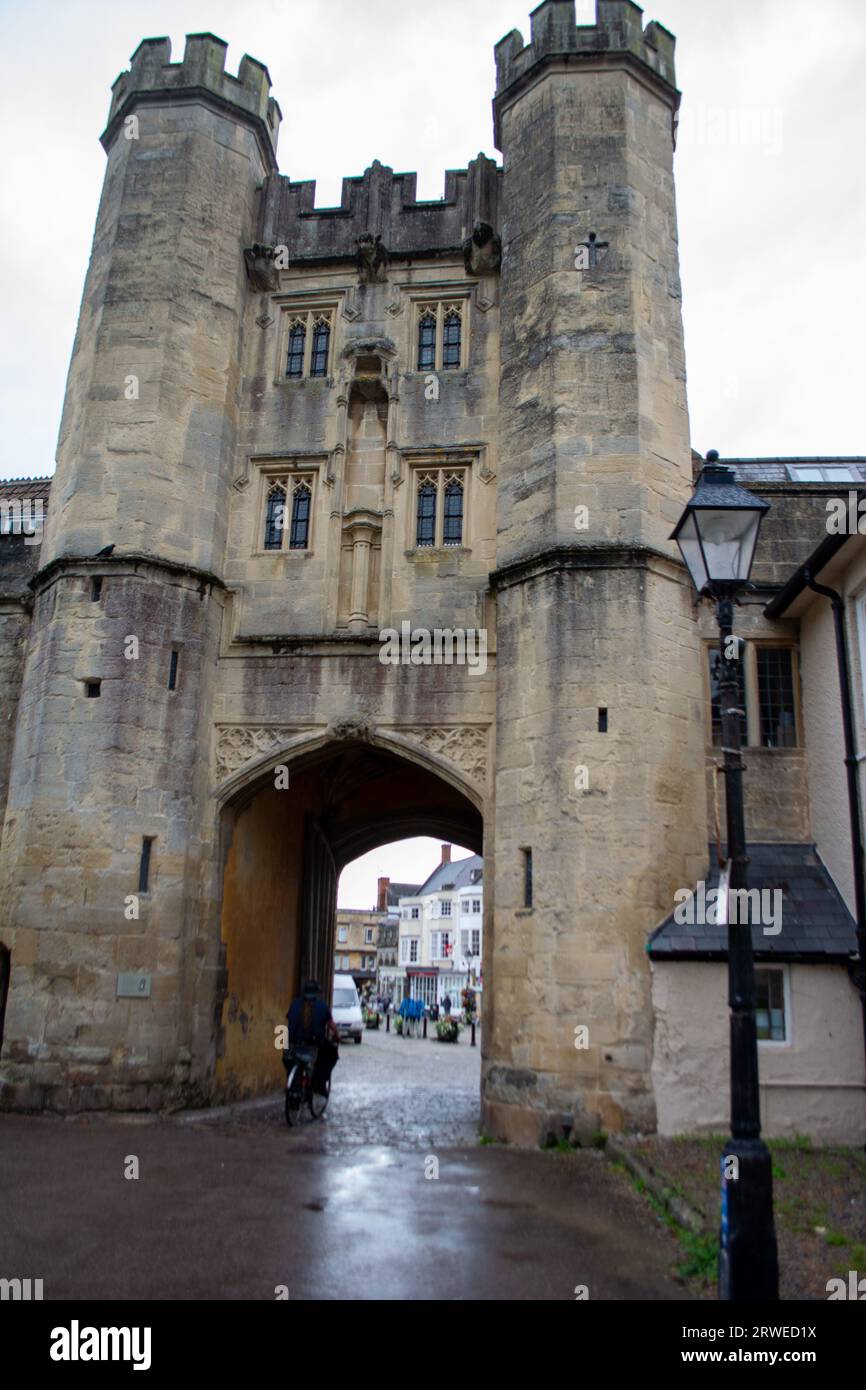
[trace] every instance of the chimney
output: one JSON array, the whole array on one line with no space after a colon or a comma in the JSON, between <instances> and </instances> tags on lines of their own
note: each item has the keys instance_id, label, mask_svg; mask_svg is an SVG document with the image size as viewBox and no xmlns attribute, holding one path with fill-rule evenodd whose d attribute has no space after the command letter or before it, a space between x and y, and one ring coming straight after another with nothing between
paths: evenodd
<instances>
[{"instance_id":1,"label":"chimney","mask_svg":"<svg viewBox=\"0 0 866 1390\"><path fill-rule=\"evenodd\" d=\"M451 852L452 846L449 844L443 844L441 847L441 864L443 865L451 863Z\"/></svg>"},{"instance_id":2,"label":"chimney","mask_svg":"<svg viewBox=\"0 0 866 1390\"><path fill-rule=\"evenodd\" d=\"M388 897L390 886L390 877L380 877L378 880L377 903L377 910L381 912L386 912L388 908Z\"/></svg>"}]
</instances>

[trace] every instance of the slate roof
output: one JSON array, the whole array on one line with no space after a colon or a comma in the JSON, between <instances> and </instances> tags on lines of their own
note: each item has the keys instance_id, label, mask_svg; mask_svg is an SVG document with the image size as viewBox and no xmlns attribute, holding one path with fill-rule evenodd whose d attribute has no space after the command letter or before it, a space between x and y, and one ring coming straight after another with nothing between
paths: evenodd
<instances>
[{"instance_id":1,"label":"slate roof","mask_svg":"<svg viewBox=\"0 0 866 1390\"><path fill-rule=\"evenodd\" d=\"M392 882L389 886L388 893L388 906L398 906L401 897L411 897L417 895L421 886L417 884L403 883L396 883Z\"/></svg>"},{"instance_id":2,"label":"slate roof","mask_svg":"<svg viewBox=\"0 0 866 1390\"><path fill-rule=\"evenodd\" d=\"M842 962L857 953L855 922L812 844L749 844L748 888L782 889L781 930L778 935L765 934L760 924L752 924L752 942L756 961ZM652 960L723 960L727 958L726 926L706 923L677 924L672 913L650 936L646 948ZM705 881L707 890L718 885L719 875L715 845L709 845L709 869Z\"/></svg>"},{"instance_id":3,"label":"slate roof","mask_svg":"<svg viewBox=\"0 0 866 1390\"><path fill-rule=\"evenodd\" d=\"M473 881L471 876L474 871L480 871L479 876L475 881L475 886L481 885L483 872L483 857L478 855L472 855L464 859L439 865L420 888L413 893L405 896L420 896L436 892L444 891L446 883L455 890L472 885Z\"/></svg>"}]
</instances>

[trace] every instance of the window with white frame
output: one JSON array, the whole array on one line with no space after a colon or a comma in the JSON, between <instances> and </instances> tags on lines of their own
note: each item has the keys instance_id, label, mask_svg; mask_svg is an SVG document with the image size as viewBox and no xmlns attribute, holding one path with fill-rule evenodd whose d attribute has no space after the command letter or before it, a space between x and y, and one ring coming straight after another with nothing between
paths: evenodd
<instances>
[{"instance_id":1,"label":"window with white frame","mask_svg":"<svg viewBox=\"0 0 866 1390\"><path fill-rule=\"evenodd\" d=\"M418 372L430 372L458 370L466 365L466 352L467 340L466 325L468 300L457 299L421 303L416 306L415 367Z\"/></svg>"},{"instance_id":2,"label":"window with white frame","mask_svg":"<svg viewBox=\"0 0 866 1390\"><path fill-rule=\"evenodd\" d=\"M410 910L411 920L418 920L420 916L420 906L413 906Z\"/></svg>"},{"instance_id":3,"label":"window with white frame","mask_svg":"<svg viewBox=\"0 0 866 1390\"><path fill-rule=\"evenodd\" d=\"M441 917L451 917L452 913L452 904L450 900L442 899L440 905L441 911L440 913Z\"/></svg>"},{"instance_id":4,"label":"window with white frame","mask_svg":"<svg viewBox=\"0 0 866 1390\"><path fill-rule=\"evenodd\" d=\"M472 900L472 913L478 915L481 911L481 900L476 898Z\"/></svg>"},{"instance_id":5,"label":"window with white frame","mask_svg":"<svg viewBox=\"0 0 866 1390\"><path fill-rule=\"evenodd\" d=\"M344 925L338 928L338 942L342 944L347 942L347 929Z\"/></svg>"},{"instance_id":6,"label":"window with white frame","mask_svg":"<svg viewBox=\"0 0 866 1390\"><path fill-rule=\"evenodd\" d=\"M373 928L368 926L365 930L365 944L373 944Z\"/></svg>"},{"instance_id":7,"label":"window with white frame","mask_svg":"<svg viewBox=\"0 0 866 1390\"><path fill-rule=\"evenodd\" d=\"M265 487L262 548L267 551L294 550L306 550L310 549L314 474L300 473L278 475L265 474Z\"/></svg>"},{"instance_id":8,"label":"window with white frame","mask_svg":"<svg viewBox=\"0 0 866 1390\"><path fill-rule=\"evenodd\" d=\"M461 914L469 914L471 905L469 899L463 899L461 902Z\"/></svg>"},{"instance_id":9,"label":"window with white frame","mask_svg":"<svg viewBox=\"0 0 866 1390\"><path fill-rule=\"evenodd\" d=\"M481 952L481 934L479 928L473 928L471 934L471 955L474 957L479 956Z\"/></svg>"},{"instance_id":10,"label":"window with white frame","mask_svg":"<svg viewBox=\"0 0 866 1390\"><path fill-rule=\"evenodd\" d=\"M787 973L784 968L774 967L769 968L755 967L755 993L756 1007L755 1012L758 1041L784 1043L790 1040L787 994Z\"/></svg>"},{"instance_id":11,"label":"window with white frame","mask_svg":"<svg viewBox=\"0 0 866 1390\"><path fill-rule=\"evenodd\" d=\"M414 937L405 937L401 939L401 962L405 964L408 963L417 963L419 958L419 948L420 938Z\"/></svg>"},{"instance_id":12,"label":"window with white frame","mask_svg":"<svg viewBox=\"0 0 866 1390\"><path fill-rule=\"evenodd\" d=\"M343 970L349 970L349 959L350 959L348 955L343 955L342 960Z\"/></svg>"}]
</instances>

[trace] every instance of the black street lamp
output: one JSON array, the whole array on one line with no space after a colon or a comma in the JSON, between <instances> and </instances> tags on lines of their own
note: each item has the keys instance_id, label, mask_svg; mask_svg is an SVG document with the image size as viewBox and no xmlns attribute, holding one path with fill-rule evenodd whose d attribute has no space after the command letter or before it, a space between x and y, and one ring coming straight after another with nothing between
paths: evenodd
<instances>
[{"instance_id":1,"label":"black street lamp","mask_svg":"<svg viewBox=\"0 0 866 1390\"><path fill-rule=\"evenodd\" d=\"M746 921L731 922L727 912L730 1031L731 1136L721 1158L722 1194L719 1275L719 1297L740 1302L778 1299L778 1264L773 1212L771 1155L761 1138L754 966L751 925L745 912ZM761 523L769 504L736 485L734 471L718 463L718 453L710 451L693 495L673 534L697 591L715 601L720 636L719 697L726 792L729 894L746 887L747 863L742 777L740 688L737 673L741 646L733 634L733 607L736 595L747 588Z\"/></svg>"}]
</instances>

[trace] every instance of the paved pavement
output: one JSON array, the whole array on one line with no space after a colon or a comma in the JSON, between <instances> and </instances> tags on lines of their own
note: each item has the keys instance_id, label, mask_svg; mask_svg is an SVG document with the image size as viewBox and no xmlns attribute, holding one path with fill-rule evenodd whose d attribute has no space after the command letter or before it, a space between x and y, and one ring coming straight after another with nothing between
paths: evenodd
<instances>
[{"instance_id":1,"label":"paved pavement","mask_svg":"<svg viewBox=\"0 0 866 1390\"><path fill-rule=\"evenodd\" d=\"M281 1284L293 1299L573 1299L579 1284L594 1298L677 1299L685 1294L670 1272L678 1248L627 1182L599 1153L557 1154L518 1151L477 1141L479 1050L367 1033L362 1046L343 1046L326 1119L287 1130L278 1097L203 1117L0 1116L0 1189L4 1194L0 1277L43 1278L45 1298L272 1299ZM131 1155L138 1159L139 1178L124 1178Z\"/></svg>"}]
</instances>

